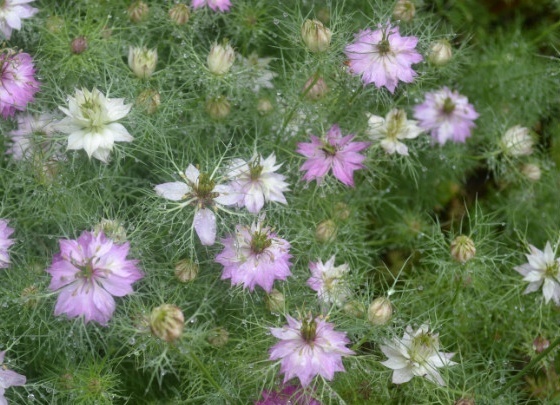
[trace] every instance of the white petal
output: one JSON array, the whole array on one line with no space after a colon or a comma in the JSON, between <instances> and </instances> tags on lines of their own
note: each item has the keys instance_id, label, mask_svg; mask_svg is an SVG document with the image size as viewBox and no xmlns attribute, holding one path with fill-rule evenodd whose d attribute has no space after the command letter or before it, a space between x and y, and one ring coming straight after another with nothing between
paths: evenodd
<instances>
[{"instance_id":1,"label":"white petal","mask_svg":"<svg viewBox=\"0 0 560 405\"><path fill-rule=\"evenodd\" d=\"M173 201L179 201L185 198L185 195L190 192L190 188L183 182L170 182L155 186L155 190L158 195Z\"/></svg>"},{"instance_id":2,"label":"white petal","mask_svg":"<svg viewBox=\"0 0 560 405\"><path fill-rule=\"evenodd\" d=\"M405 383L411 380L414 376L413 372L408 368L404 368L399 370L394 370L392 377L392 382L395 384L400 384Z\"/></svg>"},{"instance_id":3,"label":"white petal","mask_svg":"<svg viewBox=\"0 0 560 405\"><path fill-rule=\"evenodd\" d=\"M208 246L213 245L215 242L217 228L216 227L216 218L214 212L207 208L197 210L197 211L194 217L194 227L203 245Z\"/></svg>"},{"instance_id":4,"label":"white petal","mask_svg":"<svg viewBox=\"0 0 560 405\"><path fill-rule=\"evenodd\" d=\"M130 142L134 139L128 131L122 124L116 123L112 123L105 126L105 131L110 131L114 140L118 142Z\"/></svg>"},{"instance_id":5,"label":"white petal","mask_svg":"<svg viewBox=\"0 0 560 405\"><path fill-rule=\"evenodd\" d=\"M196 185L198 184L198 180L200 173L200 172L196 167L191 164L189 164L189 165L185 171L185 175L187 179L191 182Z\"/></svg>"}]
</instances>

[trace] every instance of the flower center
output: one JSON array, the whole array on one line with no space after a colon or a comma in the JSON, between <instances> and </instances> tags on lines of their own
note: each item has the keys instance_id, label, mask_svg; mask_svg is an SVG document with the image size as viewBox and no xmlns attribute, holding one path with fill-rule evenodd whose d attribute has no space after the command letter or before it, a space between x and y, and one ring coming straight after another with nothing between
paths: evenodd
<instances>
[{"instance_id":1,"label":"flower center","mask_svg":"<svg viewBox=\"0 0 560 405\"><path fill-rule=\"evenodd\" d=\"M324 143L321 148L321 150L330 156L335 156L335 155L337 151L336 146L332 145L329 143Z\"/></svg>"},{"instance_id":2,"label":"flower center","mask_svg":"<svg viewBox=\"0 0 560 405\"><path fill-rule=\"evenodd\" d=\"M191 185L191 186L195 192L200 204L204 206L211 204L213 199L219 196L219 193L213 191L215 186L215 182L214 182L207 173L200 172L198 179L198 185L196 186Z\"/></svg>"},{"instance_id":3,"label":"flower center","mask_svg":"<svg viewBox=\"0 0 560 405\"><path fill-rule=\"evenodd\" d=\"M305 319L302 321L301 334L302 338L309 344L313 344L314 341L316 336L316 330L317 326L316 322L312 319Z\"/></svg>"},{"instance_id":4,"label":"flower center","mask_svg":"<svg viewBox=\"0 0 560 405\"><path fill-rule=\"evenodd\" d=\"M556 278L559 274L559 267L557 263L555 261L554 263L547 265L547 266L544 273L544 277L547 278Z\"/></svg>"},{"instance_id":5,"label":"flower center","mask_svg":"<svg viewBox=\"0 0 560 405\"><path fill-rule=\"evenodd\" d=\"M402 110L398 110L392 118L388 121L387 126L387 138L392 139L397 139L398 134L401 132L403 125L406 121L406 113Z\"/></svg>"},{"instance_id":6,"label":"flower center","mask_svg":"<svg viewBox=\"0 0 560 405\"><path fill-rule=\"evenodd\" d=\"M377 50L379 54L384 55L388 54L390 52L391 48L390 49L390 44L387 37L384 35L383 39L377 44Z\"/></svg>"},{"instance_id":7,"label":"flower center","mask_svg":"<svg viewBox=\"0 0 560 405\"><path fill-rule=\"evenodd\" d=\"M252 234L251 245L251 249L255 254L259 254L271 246L272 242L268 237L267 233L258 231Z\"/></svg>"},{"instance_id":8,"label":"flower center","mask_svg":"<svg viewBox=\"0 0 560 405\"><path fill-rule=\"evenodd\" d=\"M78 273L77 277L79 277L87 279L91 279L94 274L94 268L92 263L92 259L89 259L89 260L86 264L82 266L77 266L80 268L80 272Z\"/></svg>"},{"instance_id":9,"label":"flower center","mask_svg":"<svg viewBox=\"0 0 560 405\"><path fill-rule=\"evenodd\" d=\"M250 173L250 177L252 181L255 181L259 179L261 175L263 170L263 166L259 164L260 158L257 158L256 162L249 163Z\"/></svg>"},{"instance_id":10,"label":"flower center","mask_svg":"<svg viewBox=\"0 0 560 405\"><path fill-rule=\"evenodd\" d=\"M436 349L435 345L436 341L433 336L429 333L423 333L413 338L412 344L409 353L410 357L413 362L421 364L426 362L427 359L433 354Z\"/></svg>"},{"instance_id":11,"label":"flower center","mask_svg":"<svg viewBox=\"0 0 560 405\"><path fill-rule=\"evenodd\" d=\"M444 101L442 109L443 111L446 115L450 115L455 109L456 106L455 105L451 98L447 97Z\"/></svg>"}]
</instances>

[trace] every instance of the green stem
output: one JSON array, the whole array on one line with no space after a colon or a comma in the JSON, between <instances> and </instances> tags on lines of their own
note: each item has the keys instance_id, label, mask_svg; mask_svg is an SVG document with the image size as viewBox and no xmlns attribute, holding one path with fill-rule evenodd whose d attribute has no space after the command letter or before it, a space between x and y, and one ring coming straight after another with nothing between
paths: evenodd
<instances>
[{"instance_id":1,"label":"green stem","mask_svg":"<svg viewBox=\"0 0 560 405\"><path fill-rule=\"evenodd\" d=\"M190 351L191 357L206 377L211 384L226 398L231 401L233 400L223 389L213 377L206 367L194 353L194 352Z\"/></svg>"},{"instance_id":2,"label":"green stem","mask_svg":"<svg viewBox=\"0 0 560 405\"><path fill-rule=\"evenodd\" d=\"M547 28L544 32L540 34L537 38L532 41L531 40L531 44L536 44L542 40L544 38L551 32L560 27L560 21L558 21Z\"/></svg>"}]
</instances>

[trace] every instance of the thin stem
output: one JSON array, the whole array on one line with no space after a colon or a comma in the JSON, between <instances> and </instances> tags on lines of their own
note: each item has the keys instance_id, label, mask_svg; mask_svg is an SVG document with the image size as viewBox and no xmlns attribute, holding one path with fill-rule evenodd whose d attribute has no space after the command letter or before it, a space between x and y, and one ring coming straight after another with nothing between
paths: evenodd
<instances>
[{"instance_id":1,"label":"thin stem","mask_svg":"<svg viewBox=\"0 0 560 405\"><path fill-rule=\"evenodd\" d=\"M228 398L229 400L233 400L232 399L223 389L213 377L206 367L205 366L198 357L198 356L195 355L193 351L190 351L190 353L191 357L196 364L206 377L211 384L225 397L223 398Z\"/></svg>"}]
</instances>

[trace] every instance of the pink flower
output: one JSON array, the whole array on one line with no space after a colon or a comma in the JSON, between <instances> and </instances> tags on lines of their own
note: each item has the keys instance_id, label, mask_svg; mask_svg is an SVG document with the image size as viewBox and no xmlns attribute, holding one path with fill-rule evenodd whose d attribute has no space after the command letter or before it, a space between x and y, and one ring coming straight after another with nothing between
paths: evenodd
<instances>
[{"instance_id":1,"label":"pink flower","mask_svg":"<svg viewBox=\"0 0 560 405\"><path fill-rule=\"evenodd\" d=\"M8 221L4 219L0 219L0 268L7 268L10 262L9 254L8 249L14 242L14 240L8 238L14 232L13 228L8 227Z\"/></svg>"},{"instance_id":2,"label":"pink flower","mask_svg":"<svg viewBox=\"0 0 560 405\"><path fill-rule=\"evenodd\" d=\"M6 389L12 386L23 386L26 382L26 377L20 374L8 369L4 364L0 368L0 405L7 405L8 403L4 396L5 390ZM0 365L4 362L5 351L0 351Z\"/></svg>"},{"instance_id":3,"label":"pink flower","mask_svg":"<svg viewBox=\"0 0 560 405\"><path fill-rule=\"evenodd\" d=\"M385 86L392 94L395 89L399 80L408 83L413 82L416 73L410 66L423 60L422 56L415 49L419 38L413 36L401 37L398 27L392 27L388 24L385 26L379 25L377 30L365 29L355 35L355 41L345 48L345 52L350 61L349 65L351 73L361 76L365 85L373 82L378 88Z\"/></svg>"},{"instance_id":4,"label":"pink flower","mask_svg":"<svg viewBox=\"0 0 560 405\"><path fill-rule=\"evenodd\" d=\"M20 30L22 25L21 20L31 17L38 12L38 9L32 7L26 4L35 1L33 0L5 0L0 3L0 26L0 30L9 41L13 29Z\"/></svg>"},{"instance_id":5,"label":"pink flower","mask_svg":"<svg viewBox=\"0 0 560 405\"><path fill-rule=\"evenodd\" d=\"M268 158L263 159L262 155L255 155L248 163L241 159L234 159L230 165L228 175L233 178L230 184L233 189L239 194L238 206L241 207L245 206L250 213L258 213L263 207L265 202L270 201L275 201L284 204L288 204L283 194L288 189L288 185L285 181L285 176L274 172L283 165L275 165L276 158L272 153Z\"/></svg>"},{"instance_id":6,"label":"pink flower","mask_svg":"<svg viewBox=\"0 0 560 405\"><path fill-rule=\"evenodd\" d=\"M16 110L24 111L28 103L33 101L35 93L39 90L39 84L34 77L35 71L32 59L30 55L26 53L18 53L11 49L6 49L0 56L1 73L0 86L0 113L4 118L15 115Z\"/></svg>"},{"instance_id":7,"label":"pink flower","mask_svg":"<svg viewBox=\"0 0 560 405\"><path fill-rule=\"evenodd\" d=\"M192 5L194 9L199 8L206 6L210 7L214 11L226 12L230 10L231 4L230 0L193 0Z\"/></svg>"},{"instance_id":8,"label":"pink flower","mask_svg":"<svg viewBox=\"0 0 560 405\"><path fill-rule=\"evenodd\" d=\"M231 279L232 285L238 285L243 284L244 289L248 287L250 291L254 290L255 284L261 287L269 294L275 280L284 280L291 275L290 268L291 264L289 260L293 256L289 255L290 244L285 240L279 237L268 227L263 227L260 221L250 227L240 225L236 225L236 233L222 240L225 249L216 257L215 261L223 265L222 279Z\"/></svg>"},{"instance_id":9,"label":"pink flower","mask_svg":"<svg viewBox=\"0 0 560 405\"><path fill-rule=\"evenodd\" d=\"M185 172L180 174L184 181L182 182L173 182L157 185L155 188L156 193L160 196L173 201L178 201L187 200L180 203L179 207L183 207L189 205L195 205L195 213L193 223L195 230L203 245L209 246L214 244L217 232L216 217L212 209L215 207L220 208L221 205L233 205L237 203L238 197L230 185L216 185L214 180L206 173L202 173L190 163Z\"/></svg>"},{"instance_id":10,"label":"pink flower","mask_svg":"<svg viewBox=\"0 0 560 405\"><path fill-rule=\"evenodd\" d=\"M474 120L479 116L472 104L468 103L467 97L460 95L458 92L449 90L446 86L441 89L426 94L424 103L417 105L414 109L414 117L419 121L418 125L422 128L431 132L431 136L441 145L445 144L449 140L456 142L465 142L467 138L471 136L471 128L475 127Z\"/></svg>"},{"instance_id":11,"label":"pink flower","mask_svg":"<svg viewBox=\"0 0 560 405\"><path fill-rule=\"evenodd\" d=\"M361 163L365 160L365 156L357 153L367 148L370 144L369 142L351 142L354 137L353 133L343 137L340 129L338 125L334 124L327 133L324 140L323 140L311 134L311 143L299 143L296 151L309 159L300 167L300 171L307 171L303 178L309 182L315 179L320 183L329 170L332 168L334 176L344 184L350 186L354 187L353 174L354 171L366 167Z\"/></svg>"},{"instance_id":12,"label":"pink flower","mask_svg":"<svg viewBox=\"0 0 560 405\"><path fill-rule=\"evenodd\" d=\"M298 377L302 385L306 387L317 374L328 380L332 380L336 371L345 371L341 357L356 354L351 350L344 346L350 342L347 338L345 332L334 331L334 325L325 321L319 317L312 319L310 316L302 320L297 320L287 315L288 324L280 328L270 328L271 334L281 340L270 349L270 360L276 360L281 359L281 372L285 374L284 383L294 377Z\"/></svg>"},{"instance_id":13,"label":"pink flower","mask_svg":"<svg viewBox=\"0 0 560 405\"><path fill-rule=\"evenodd\" d=\"M335 304L340 307L342 306L351 293L345 278L350 269L347 263L338 266L334 266L335 262L335 254L327 262L323 264L321 260L309 263L309 268L313 277L308 279L307 284L310 288L317 292L319 300L324 304Z\"/></svg>"},{"instance_id":14,"label":"pink flower","mask_svg":"<svg viewBox=\"0 0 560 405\"><path fill-rule=\"evenodd\" d=\"M321 405L321 403L313 398L310 394L305 392L302 388L291 385L286 385L282 387L281 391L264 390L262 394L262 400L255 402L254 405Z\"/></svg>"},{"instance_id":15,"label":"pink flower","mask_svg":"<svg viewBox=\"0 0 560 405\"><path fill-rule=\"evenodd\" d=\"M52 266L46 271L53 277L49 286L51 290L59 290L60 293L55 307L55 315L66 314L71 318L83 315L86 323L92 320L96 321L105 326L112 316L115 309L115 302L113 296L121 297L133 293L132 284L144 276L136 265L139 261L126 259L129 249L129 243L116 244L105 236L103 232L96 233L84 231L77 240L69 240L63 239L59 241L61 253L54 256Z\"/></svg>"},{"instance_id":16,"label":"pink flower","mask_svg":"<svg viewBox=\"0 0 560 405\"><path fill-rule=\"evenodd\" d=\"M17 130L10 131L8 135L12 138L13 145L5 152L12 155L14 160L21 160L24 158L29 158L35 150L35 138L38 138L40 150L47 152L51 146L49 140L56 131L54 127L54 115L47 113L36 116L29 113L25 113L17 117L18 126Z\"/></svg>"}]
</instances>

